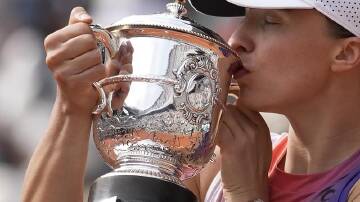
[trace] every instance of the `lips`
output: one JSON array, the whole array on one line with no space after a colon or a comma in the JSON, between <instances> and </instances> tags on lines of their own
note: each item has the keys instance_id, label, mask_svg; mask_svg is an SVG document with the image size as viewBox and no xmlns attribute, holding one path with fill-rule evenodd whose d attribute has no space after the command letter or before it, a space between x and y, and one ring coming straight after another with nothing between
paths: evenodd
<instances>
[{"instance_id":1,"label":"lips","mask_svg":"<svg viewBox=\"0 0 360 202\"><path fill-rule=\"evenodd\" d=\"M236 61L238 62L233 63L229 68L228 72L232 75L233 75L234 80L235 79L239 79L245 75L249 73L250 73L250 71L246 69L243 65L241 61Z\"/></svg>"}]
</instances>

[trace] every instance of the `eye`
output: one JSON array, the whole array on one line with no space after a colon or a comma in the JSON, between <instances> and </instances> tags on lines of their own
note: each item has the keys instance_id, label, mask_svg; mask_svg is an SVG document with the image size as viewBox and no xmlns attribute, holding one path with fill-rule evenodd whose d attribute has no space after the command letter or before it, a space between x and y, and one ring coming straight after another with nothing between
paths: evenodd
<instances>
[{"instance_id":1,"label":"eye","mask_svg":"<svg viewBox=\"0 0 360 202\"><path fill-rule=\"evenodd\" d=\"M264 25L276 25L280 24L280 20L274 17L270 16L264 16L264 17L263 21Z\"/></svg>"}]
</instances>

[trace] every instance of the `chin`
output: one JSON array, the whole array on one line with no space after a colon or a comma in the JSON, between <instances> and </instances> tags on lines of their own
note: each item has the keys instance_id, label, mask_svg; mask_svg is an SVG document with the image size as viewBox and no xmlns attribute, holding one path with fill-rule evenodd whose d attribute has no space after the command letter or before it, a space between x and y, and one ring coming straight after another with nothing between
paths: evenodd
<instances>
[{"instance_id":1,"label":"chin","mask_svg":"<svg viewBox=\"0 0 360 202\"><path fill-rule=\"evenodd\" d=\"M259 96L240 95L239 98L240 102L247 108L254 111L262 112L277 113L278 109L277 111L276 103L274 103L274 99L268 96L263 97Z\"/></svg>"}]
</instances>

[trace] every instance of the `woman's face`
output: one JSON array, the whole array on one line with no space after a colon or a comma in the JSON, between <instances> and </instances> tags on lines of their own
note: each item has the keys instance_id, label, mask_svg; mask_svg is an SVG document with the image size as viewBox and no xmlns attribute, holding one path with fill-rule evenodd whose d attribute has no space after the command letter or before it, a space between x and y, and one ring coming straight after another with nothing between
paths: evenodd
<instances>
[{"instance_id":1,"label":"woman's face","mask_svg":"<svg viewBox=\"0 0 360 202\"><path fill-rule=\"evenodd\" d=\"M336 39L330 35L330 31L327 19L318 12L314 10L268 10L248 9L246 15L239 24L239 26L229 40L230 46L239 53L243 66L250 72L245 74L238 73L233 76L238 82L240 86L240 96L241 102L254 110L283 113L296 106L306 103L316 102L328 87L331 76L330 66L334 56L334 48L336 44Z\"/></svg>"}]
</instances>

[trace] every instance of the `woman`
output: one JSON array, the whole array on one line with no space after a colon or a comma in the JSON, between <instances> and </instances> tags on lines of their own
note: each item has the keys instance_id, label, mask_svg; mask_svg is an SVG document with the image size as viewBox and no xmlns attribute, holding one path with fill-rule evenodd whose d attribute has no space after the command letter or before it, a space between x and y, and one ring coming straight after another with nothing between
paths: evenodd
<instances>
[{"instance_id":1,"label":"woman","mask_svg":"<svg viewBox=\"0 0 360 202\"><path fill-rule=\"evenodd\" d=\"M186 182L187 187L196 194L200 201L287 201L359 201L360 188L357 182L360 174L360 105L360 48L358 10L360 2L356 1L292 0L283 1L277 0L231 0L236 6L223 0L210 1L200 0L191 0L194 7L203 12L215 15L244 15L244 7L249 7L229 41L230 46L239 54L241 61L231 67L229 71L239 83L240 89L236 106L229 105L222 118L218 141L220 155L216 163L208 165L201 174ZM126 71L131 65L131 48L127 47L106 68L100 64L100 59L92 33L87 24L91 23L91 17L81 8L75 8L70 17L69 25L47 37L45 44L48 65L58 83L58 94L47 132L32 158L25 178L23 200L28 201L82 201L84 168L91 122L91 112L96 103L97 94L91 89L91 83L121 70ZM292 126L286 136L276 145L272 156L269 130L260 115L259 111L280 113L286 115Z\"/></svg>"},{"instance_id":2,"label":"woman","mask_svg":"<svg viewBox=\"0 0 360 202\"><path fill-rule=\"evenodd\" d=\"M228 111L223 120L219 142L221 157L221 176L223 184L223 191L216 186L219 176L214 181L207 195L207 201L220 201L222 197L230 201L247 201L259 198L265 201L360 201L359 195L359 185L355 185L358 180L360 172L359 109L358 102L360 98L359 83L360 60L358 52L360 49L359 30L359 1L348 1L290 0L285 1L269 0L232 0L233 4L250 8L229 41L230 46L239 53L242 62L233 75L240 85L239 97L237 107ZM268 133L264 123L256 111L274 112L286 115L292 126L287 136L283 138L273 152L273 162L269 172L270 160ZM241 13L241 8L224 1L210 1L192 0L192 4L200 11L214 15L235 15ZM192 187L204 200L206 191L220 168L209 168L198 177L197 186ZM229 12L220 12L225 8Z\"/></svg>"}]
</instances>

